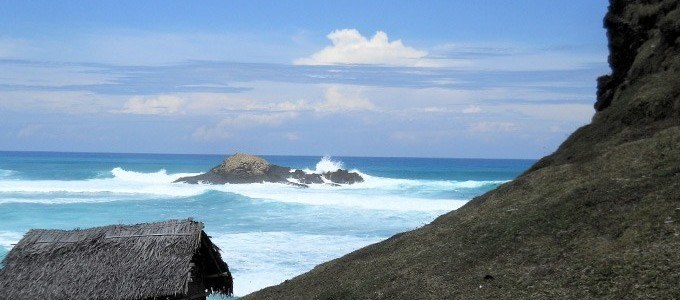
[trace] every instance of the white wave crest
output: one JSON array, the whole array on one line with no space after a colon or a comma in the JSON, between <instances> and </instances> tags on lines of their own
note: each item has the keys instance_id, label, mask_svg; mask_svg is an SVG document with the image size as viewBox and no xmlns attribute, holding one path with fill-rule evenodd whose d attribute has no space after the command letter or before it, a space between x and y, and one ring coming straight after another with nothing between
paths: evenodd
<instances>
[{"instance_id":1,"label":"white wave crest","mask_svg":"<svg viewBox=\"0 0 680 300\"><path fill-rule=\"evenodd\" d=\"M320 161L316 164L315 169L316 170L307 170L309 169L303 170L308 173L313 173L322 174L328 172L333 172L343 168L344 164L340 161L336 161L332 160L330 156L323 156Z\"/></svg>"},{"instance_id":2,"label":"white wave crest","mask_svg":"<svg viewBox=\"0 0 680 300\"><path fill-rule=\"evenodd\" d=\"M21 195L44 194L48 197L35 197L31 198L23 197L4 197L0 200L0 204L20 202L54 204L88 202L96 202L115 201L122 196L129 196L142 195L146 197L185 197L198 195L205 192L206 188L171 183L177 179L184 176L196 175L196 173L186 173L168 174L165 170L149 173L130 171L119 168L111 169L112 178L98 178L83 180L0 180L0 193L13 193ZM65 193L69 197L63 197Z\"/></svg>"},{"instance_id":3,"label":"white wave crest","mask_svg":"<svg viewBox=\"0 0 680 300\"><path fill-rule=\"evenodd\" d=\"M442 212L454 210L465 204L470 199L462 198L432 198L431 193L451 192L453 196L456 192L497 185L508 181L456 181L397 179L372 176L359 172L366 181L350 185L335 186L319 184L313 184L308 188L302 189L275 183L245 184L229 184L224 186L224 190L251 198L272 201L310 205L324 205L365 209L403 211Z\"/></svg>"},{"instance_id":4,"label":"white wave crest","mask_svg":"<svg viewBox=\"0 0 680 300\"><path fill-rule=\"evenodd\" d=\"M116 180L122 181L144 183L166 183L171 182L183 176L190 176L196 174L175 174L169 175L165 169L162 169L156 172L150 173L145 173L125 170L119 167L114 168L110 171Z\"/></svg>"},{"instance_id":5,"label":"white wave crest","mask_svg":"<svg viewBox=\"0 0 680 300\"><path fill-rule=\"evenodd\" d=\"M347 185L340 187L325 185L312 185L308 188L302 189L275 183L262 183L258 184L240 184L224 185L225 190L252 198L267 201L272 201L310 205L320 205L379 210L414 211L434 211L443 212L457 209L468 201L464 199L432 199L422 198L405 195L399 195L397 191L392 190L359 188L361 184Z\"/></svg>"},{"instance_id":6,"label":"white wave crest","mask_svg":"<svg viewBox=\"0 0 680 300\"><path fill-rule=\"evenodd\" d=\"M453 210L465 204L468 199L455 196L457 191L484 187L486 185L496 185L506 181L451 181L398 179L378 177L361 174L364 178L364 182L351 185L334 186L318 184L312 185L306 189L275 183L235 184L218 185L173 183L176 179L186 176L196 175L196 173L184 173L168 174L166 170L148 173L131 171L116 167L111 170L112 178L97 178L82 180L0 180L0 193L8 193L0 198L0 204L21 203L53 204L110 202L123 200L194 197L210 191L218 191L238 194L258 200L309 205L334 206L376 210L442 212Z\"/></svg>"},{"instance_id":7,"label":"white wave crest","mask_svg":"<svg viewBox=\"0 0 680 300\"><path fill-rule=\"evenodd\" d=\"M507 180L490 180L480 181L468 180L464 181L448 180L421 180L407 179L389 178L372 176L359 172L358 173L363 177L365 182L349 186L347 187L364 188L389 188L393 189L414 188L430 189L451 190L459 190L480 188L489 185L498 185L509 181Z\"/></svg>"},{"instance_id":8,"label":"white wave crest","mask_svg":"<svg viewBox=\"0 0 680 300\"><path fill-rule=\"evenodd\" d=\"M14 244L15 244L21 239L22 235L21 233L9 231L0 231L0 247L2 247L6 249L7 250L11 250Z\"/></svg>"}]
</instances>

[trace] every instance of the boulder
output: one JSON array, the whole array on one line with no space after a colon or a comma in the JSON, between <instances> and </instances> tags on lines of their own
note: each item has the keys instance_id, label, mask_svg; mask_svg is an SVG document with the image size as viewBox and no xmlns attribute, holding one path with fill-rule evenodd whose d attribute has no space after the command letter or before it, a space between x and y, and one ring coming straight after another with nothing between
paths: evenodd
<instances>
[{"instance_id":1,"label":"boulder","mask_svg":"<svg viewBox=\"0 0 680 300\"><path fill-rule=\"evenodd\" d=\"M179 178L174 182L197 183L222 184L230 183L235 184L270 182L287 182L287 179L290 175L290 168L274 165L257 156L238 153L226 159L219 165L213 168L206 173L199 175Z\"/></svg>"},{"instance_id":2,"label":"boulder","mask_svg":"<svg viewBox=\"0 0 680 300\"><path fill-rule=\"evenodd\" d=\"M354 172L350 172L346 170L338 169L337 171L331 172L327 172L323 174L324 177L334 183L341 184L351 184L363 182L364 180L358 173Z\"/></svg>"},{"instance_id":3,"label":"boulder","mask_svg":"<svg viewBox=\"0 0 680 300\"><path fill-rule=\"evenodd\" d=\"M295 170L295 171L291 173L293 179L296 179L299 183L308 184L323 184L324 182L321 175L320 174L310 173L305 173L304 171L300 170Z\"/></svg>"}]
</instances>

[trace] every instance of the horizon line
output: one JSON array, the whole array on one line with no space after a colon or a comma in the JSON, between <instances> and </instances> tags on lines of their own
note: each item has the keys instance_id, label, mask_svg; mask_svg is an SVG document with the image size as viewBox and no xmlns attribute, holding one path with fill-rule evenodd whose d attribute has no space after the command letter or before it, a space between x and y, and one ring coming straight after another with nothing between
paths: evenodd
<instances>
[{"instance_id":1,"label":"horizon line","mask_svg":"<svg viewBox=\"0 0 680 300\"><path fill-rule=\"evenodd\" d=\"M45 150L0 150L0 153L51 153L74 154L122 154L145 155L182 155L205 156L229 156L238 153L243 153L245 152L223 153L225 154L215 153L169 153L147 152L107 152L85 151L67 151ZM325 156L334 157L359 158L397 158L430 159L458 159L481 160L530 160L537 161L541 158L493 158L471 157L446 157L424 156L372 156L350 155L314 155L270 154L252 154L259 156L278 156L301 157L321 157Z\"/></svg>"}]
</instances>

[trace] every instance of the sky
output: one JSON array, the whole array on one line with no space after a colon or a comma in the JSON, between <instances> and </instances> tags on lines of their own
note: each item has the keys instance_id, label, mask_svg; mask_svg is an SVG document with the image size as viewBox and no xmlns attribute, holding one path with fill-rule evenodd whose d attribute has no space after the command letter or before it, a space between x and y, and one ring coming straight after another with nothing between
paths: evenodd
<instances>
[{"instance_id":1,"label":"sky","mask_svg":"<svg viewBox=\"0 0 680 300\"><path fill-rule=\"evenodd\" d=\"M240 152L275 155L384 156L480 158L538 158L552 152L575 129L591 121L597 76L608 73L606 35L601 23L608 3L604 0L548 1L525 0L385 1L2 1L0 12L0 151L38 151L225 154Z\"/></svg>"}]
</instances>

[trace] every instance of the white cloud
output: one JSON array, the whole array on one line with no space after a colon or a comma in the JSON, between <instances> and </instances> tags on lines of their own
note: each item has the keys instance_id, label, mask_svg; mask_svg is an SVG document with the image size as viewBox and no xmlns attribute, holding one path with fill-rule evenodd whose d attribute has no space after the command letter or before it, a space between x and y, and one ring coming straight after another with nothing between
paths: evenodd
<instances>
[{"instance_id":1,"label":"white cloud","mask_svg":"<svg viewBox=\"0 0 680 300\"><path fill-rule=\"evenodd\" d=\"M184 100L176 96L163 95L148 98L140 96L134 96L125 103L123 109L119 112L130 114L159 115L167 115L181 113L184 105Z\"/></svg>"},{"instance_id":2,"label":"white cloud","mask_svg":"<svg viewBox=\"0 0 680 300\"><path fill-rule=\"evenodd\" d=\"M307 57L296 59L293 64L304 65L328 65L361 64L411 67L442 67L476 71L534 71L557 70L574 70L606 62L606 52L593 49L574 50L548 49L523 45L502 43L474 44L445 44L434 47L432 53L406 45L400 39L390 41L386 32L377 31L373 37L364 36L355 29L338 29L327 35L332 44ZM458 83L454 80L435 80L432 84L447 85Z\"/></svg>"},{"instance_id":3,"label":"white cloud","mask_svg":"<svg viewBox=\"0 0 680 300\"><path fill-rule=\"evenodd\" d=\"M390 134L390 138L393 140L404 142L415 142L419 141L418 135L416 133L407 131L395 131Z\"/></svg>"},{"instance_id":4,"label":"white cloud","mask_svg":"<svg viewBox=\"0 0 680 300\"><path fill-rule=\"evenodd\" d=\"M302 100L299 100L294 102L292 101L287 101L276 103L274 103L267 105L267 109L273 111L287 111L291 112L300 111L310 110L309 106L306 101Z\"/></svg>"},{"instance_id":5,"label":"white cloud","mask_svg":"<svg viewBox=\"0 0 680 300\"><path fill-rule=\"evenodd\" d=\"M131 98L124 104L123 108L113 112L133 114L164 115L182 114L191 115L213 115L221 113L248 112L293 112L308 111L313 110L305 100L291 101L267 101L221 93L179 93L177 94L166 94L151 96L135 96Z\"/></svg>"},{"instance_id":6,"label":"white cloud","mask_svg":"<svg viewBox=\"0 0 680 300\"><path fill-rule=\"evenodd\" d=\"M575 70L585 68L594 64L600 64L604 65L606 62L606 53L576 53L550 52L546 51L541 53L503 56L479 59L469 64L468 69L472 70L483 71L537 71L560 70Z\"/></svg>"},{"instance_id":7,"label":"white cloud","mask_svg":"<svg viewBox=\"0 0 680 300\"><path fill-rule=\"evenodd\" d=\"M305 100L290 101L270 100L282 97L281 93L270 95L252 95L248 96L219 93L185 93L183 94L177 94L183 99L185 99L185 110L187 114L196 115L212 115L216 113L228 113L248 111L253 112L297 112L307 110L311 110Z\"/></svg>"},{"instance_id":8,"label":"white cloud","mask_svg":"<svg viewBox=\"0 0 680 300\"><path fill-rule=\"evenodd\" d=\"M15 58L19 57L26 52L30 52L33 48L27 40L23 39L3 37L0 37L0 58Z\"/></svg>"},{"instance_id":9,"label":"white cloud","mask_svg":"<svg viewBox=\"0 0 680 300\"><path fill-rule=\"evenodd\" d=\"M193 138L199 140L204 140L208 141L212 140L229 138L233 136L233 132L228 130L225 128L221 127L219 123L213 127L203 126L194 131L192 135Z\"/></svg>"},{"instance_id":10,"label":"white cloud","mask_svg":"<svg viewBox=\"0 0 680 300\"><path fill-rule=\"evenodd\" d=\"M300 137L298 133L294 132L288 132L284 134L285 138L291 141L295 141L300 139Z\"/></svg>"},{"instance_id":11,"label":"white cloud","mask_svg":"<svg viewBox=\"0 0 680 300\"><path fill-rule=\"evenodd\" d=\"M432 47L432 56L451 58L452 57L464 58L468 63L460 67L467 70L480 71L535 71L558 70L574 70L598 64L606 64L607 52L600 49L589 48L575 49L546 48L545 45L540 46L515 43L508 43L490 42L488 43L448 43Z\"/></svg>"},{"instance_id":12,"label":"white cloud","mask_svg":"<svg viewBox=\"0 0 680 300\"><path fill-rule=\"evenodd\" d=\"M422 50L418 50L404 45L401 40L390 41L386 33L382 31L377 31L374 36L370 39L363 36L355 29L343 29L335 30L326 36L332 41L332 46L328 46L306 58L301 58L294 61L295 64L304 65L326 65L349 64L371 64L397 66L434 66L433 62L427 58L428 53Z\"/></svg>"},{"instance_id":13,"label":"white cloud","mask_svg":"<svg viewBox=\"0 0 680 300\"><path fill-rule=\"evenodd\" d=\"M241 128L257 127L262 126L277 126L290 119L297 117L298 114L294 112L287 112L283 113L259 114L251 114L249 113L236 116L237 117L223 119L220 124Z\"/></svg>"},{"instance_id":14,"label":"white cloud","mask_svg":"<svg viewBox=\"0 0 680 300\"><path fill-rule=\"evenodd\" d=\"M36 113L37 112L46 112L51 113L60 112L70 114L92 114L115 110L120 105L121 99L117 96L102 95L86 91L46 91L24 90L19 90L15 91L0 91L0 110L6 109L11 111Z\"/></svg>"},{"instance_id":15,"label":"white cloud","mask_svg":"<svg viewBox=\"0 0 680 300\"><path fill-rule=\"evenodd\" d=\"M554 133L561 132L564 130L559 126L554 125L549 127L549 132Z\"/></svg>"},{"instance_id":16,"label":"white cloud","mask_svg":"<svg viewBox=\"0 0 680 300\"><path fill-rule=\"evenodd\" d=\"M34 135L43 129L43 125L36 124L32 124L25 127L18 131L17 136L19 138L26 138Z\"/></svg>"},{"instance_id":17,"label":"white cloud","mask_svg":"<svg viewBox=\"0 0 680 300\"><path fill-rule=\"evenodd\" d=\"M0 84L7 85L54 87L62 87L72 85L84 85L115 84L118 75L112 74L105 74L103 68L62 64L38 63L33 63L6 61L2 63L0 75ZM2 47L0 40L0 52Z\"/></svg>"},{"instance_id":18,"label":"white cloud","mask_svg":"<svg viewBox=\"0 0 680 300\"><path fill-rule=\"evenodd\" d=\"M471 105L462 110L461 112L465 114L474 114L479 113L481 112L481 108L479 106Z\"/></svg>"},{"instance_id":19,"label":"white cloud","mask_svg":"<svg viewBox=\"0 0 680 300\"><path fill-rule=\"evenodd\" d=\"M497 104L523 102L521 103L533 102L537 104L545 104L571 102L591 103L594 99L594 95L583 93L554 91L534 88L514 87L464 88L459 89L455 88L430 87L424 88L395 87L371 87L365 89L365 94L379 107L401 108L410 107L416 104L421 107L440 107L451 111L460 112L469 106L478 106L485 111L495 108ZM493 101L494 106L486 105L489 101Z\"/></svg>"},{"instance_id":20,"label":"white cloud","mask_svg":"<svg viewBox=\"0 0 680 300\"><path fill-rule=\"evenodd\" d=\"M595 111L591 103L575 104L566 103L568 104L546 104L528 105L518 104L499 107L501 109L522 114L533 118L545 120L555 121L572 122L578 124L585 124L589 123Z\"/></svg>"},{"instance_id":21,"label":"white cloud","mask_svg":"<svg viewBox=\"0 0 680 300\"><path fill-rule=\"evenodd\" d=\"M245 113L231 117L225 118L215 125L211 127L205 126L198 128L192 135L193 138L201 140L206 140L223 139L231 137L240 130L247 128L262 127L262 126L275 127L280 125L289 120L297 117L299 113L293 112L281 112L277 113L260 114L250 113Z\"/></svg>"},{"instance_id":22,"label":"white cloud","mask_svg":"<svg viewBox=\"0 0 680 300\"><path fill-rule=\"evenodd\" d=\"M469 129L472 132L510 132L515 131L519 128L517 125L511 122L476 122L471 125Z\"/></svg>"},{"instance_id":23,"label":"white cloud","mask_svg":"<svg viewBox=\"0 0 680 300\"><path fill-rule=\"evenodd\" d=\"M324 95L325 101L314 104L314 111L325 113L331 113L355 111L369 111L375 109L375 105L362 95L362 91L361 88L355 87L350 87L346 86L342 87L337 85L331 85L326 90Z\"/></svg>"},{"instance_id":24,"label":"white cloud","mask_svg":"<svg viewBox=\"0 0 680 300\"><path fill-rule=\"evenodd\" d=\"M11 58L38 61L110 63L120 65L134 65L139 66L162 65L185 62L191 60L215 61L268 62L279 63L300 54L301 45L290 43L290 36L281 34L259 34L228 32L213 33L189 32L185 33L138 30L132 29L106 29L98 28L94 30L86 29L76 32L68 38L49 36L20 39L0 37L0 58ZM270 51L274 47L278 51Z\"/></svg>"},{"instance_id":25,"label":"white cloud","mask_svg":"<svg viewBox=\"0 0 680 300\"><path fill-rule=\"evenodd\" d=\"M431 106L429 107L418 108L414 109L414 111L422 113L445 113L449 112L449 109L441 107L437 107Z\"/></svg>"}]
</instances>

